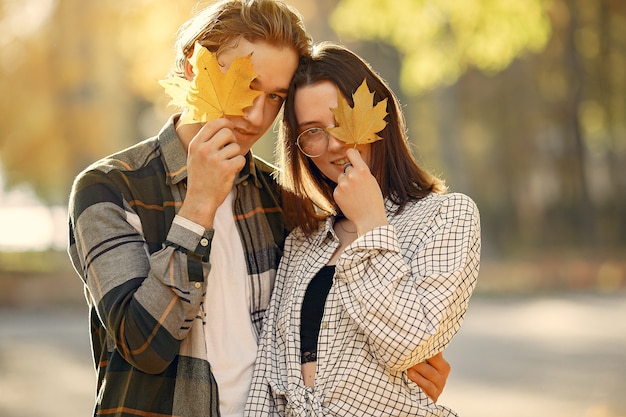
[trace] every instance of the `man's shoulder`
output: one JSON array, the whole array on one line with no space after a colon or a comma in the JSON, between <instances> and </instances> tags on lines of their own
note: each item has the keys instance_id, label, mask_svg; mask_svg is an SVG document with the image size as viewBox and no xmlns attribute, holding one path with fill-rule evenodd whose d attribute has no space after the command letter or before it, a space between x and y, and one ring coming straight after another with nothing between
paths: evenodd
<instances>
[{"instance_id":1,"label":"man's shoulder","mask_svg":"<svg viewBox=\"0 0 626 417\"><path fill-rule=\"evenodd\" d=\"M115 153L109 155L91 164L80 172L74 180L73 189L81 188L96 183L118 183L127 181L121 177L128 179L129 173L135 173L140 176L145 177L150 174L140 175L141 170L161 170L160 153L159 143L156 137L151 137Z\"/></svg>"},{"instance_id":2,"label":"man's shoulder","mask_svg":"<svg viewBox=\"0 0 626 417\"><path fill-rule=\"evenodd\" d=\"M156 137L151 137L133 145L100 159L87 167L84 171L89 171L98 170L107 173L113 170L128 171L132 171L137 170L147 165L153 159L160 155L159 143Z\"/></svg>"}]
</instances>

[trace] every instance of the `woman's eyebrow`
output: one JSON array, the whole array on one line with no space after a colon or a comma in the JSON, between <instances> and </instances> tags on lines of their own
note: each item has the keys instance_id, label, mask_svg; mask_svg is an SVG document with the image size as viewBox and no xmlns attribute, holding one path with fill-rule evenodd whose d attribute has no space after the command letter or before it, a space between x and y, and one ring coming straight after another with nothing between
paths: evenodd
<instances>
[{"instance_id":1,"label":"woman's eyebrow","mask_svg":"<svg viewBox=\"0 0 626 417\"><path fill-rule=\"evenodd\" d=\"M320 123L316 121L306 121L308 122L303 122L298 124L298 127L301 128L316 127L321 124Z\"/></svg>"}]
</instances>

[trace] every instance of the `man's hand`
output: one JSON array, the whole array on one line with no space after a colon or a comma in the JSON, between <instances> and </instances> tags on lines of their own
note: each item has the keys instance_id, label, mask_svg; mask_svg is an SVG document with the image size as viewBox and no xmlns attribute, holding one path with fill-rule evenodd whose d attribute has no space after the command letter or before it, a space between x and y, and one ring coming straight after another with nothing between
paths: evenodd
<instances>
[{"instance_id":1,"label":"man's hand","mask_svg":"<svg viewBox=\"0 0 626 417\"><path fill-rule=\"evenodd\" d=\"M433 357L410 368L407 372L408 378L417 384L432 400L436 402L444 388L451 370L450 364L444 359L441 352Z\"/></svg>"},{"instance_id":2,"label":"man's hand","mask_svg":"<svg viewBox=\"0 0 626 417\"><path fill-rule=\"evenodd\" d=\"M185 200L178 214L207 228L212 228L215 212L225 199L232 188L235 177L245 164L245 157L240 154L240 148L234 135L232 121L221 118L204 124L190 142L188 146L187 161L187 191Z\"/></svg>"}]
</instances>

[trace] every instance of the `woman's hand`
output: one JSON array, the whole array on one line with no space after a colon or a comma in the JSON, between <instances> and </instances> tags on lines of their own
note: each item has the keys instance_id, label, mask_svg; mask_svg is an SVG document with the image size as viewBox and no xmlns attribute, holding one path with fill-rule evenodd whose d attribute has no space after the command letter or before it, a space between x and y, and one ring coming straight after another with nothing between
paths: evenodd
<instances>
[{"instance_id":1,"label":"woman's hand","mask_svg":"<svg viewBox=\"0 0 626 417\"><path fill-rule=\"evenodd\" d=\"M362 158L358 151L354 149L348 149L346 153L351 165L346 168L343 174L339 175L334 193L334 198L344 215L356 225L358 235L361 236L376 227L387 225L388 221L386 215L382 193L379 185L371 172L369 167Z\"/></svg>"}]
</instances>

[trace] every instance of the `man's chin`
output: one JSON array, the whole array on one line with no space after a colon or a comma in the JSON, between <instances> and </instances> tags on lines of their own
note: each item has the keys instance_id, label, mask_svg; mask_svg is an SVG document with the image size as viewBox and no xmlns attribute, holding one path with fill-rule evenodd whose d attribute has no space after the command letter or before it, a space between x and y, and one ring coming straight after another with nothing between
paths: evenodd
<instances>
[{"instance_id":1,"label":"man's chin","mask_svg":"<svg viewBox=\"0 0 626 417\"><path fill-rule=\"evenodd\" d=\"M244 135L242 134L236 133L237 143L241 149L240 154L244 155L248 153L252 147L260 138L259 136Z\"/></svg>"}]
</instances>

